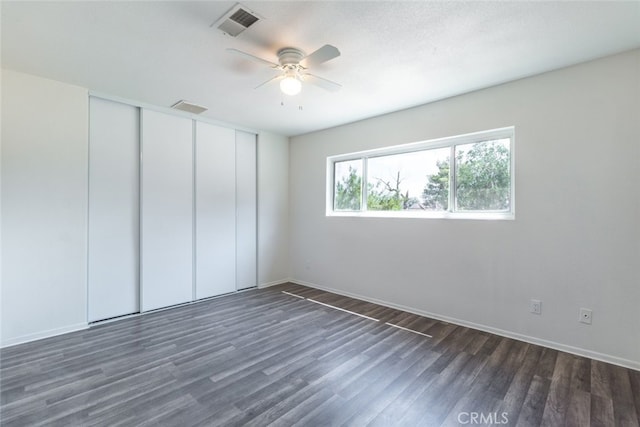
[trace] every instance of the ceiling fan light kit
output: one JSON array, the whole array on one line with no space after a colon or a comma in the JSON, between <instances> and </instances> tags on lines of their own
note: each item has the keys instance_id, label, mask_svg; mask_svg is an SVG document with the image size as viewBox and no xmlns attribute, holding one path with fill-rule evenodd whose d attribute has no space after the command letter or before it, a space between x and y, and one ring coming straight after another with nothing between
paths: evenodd
<instances>
[{"instance_id":1,"label":"ceiling fan light kit","mask_svg":"<svg viewBox=\"0 0 640 427\"><path fill-rule=\"evenodd\" d=\"M236 49L228 48L227 51L233 53L241 55L245 58L268 66L273 69L281 72L281 74L257 86L256 89L273 81L279 80L281 92L292 97L300 92L302 87L302 83L310 83L329 91L334 92L340 89L341 85L330 80L308 73L308 69L340 56L340 52L336 47L329 45L325 45L309 55L305 56L301 50L290 47L285 47L277 51L278 60L278 64Z\"/></svg>"},{"instance_id":2,"label":"ceiling fan light kit","mask_svg":"<svg viewBox=\"0 0 640 427\"><path fill-rule=\"evenodd\" d=\"M300 93L302 84L300 80L294 76L290 75L283 78L280 82L280 88L283 93L287 95L292 96L296 95Z\"/></svg>"}]
</instances>

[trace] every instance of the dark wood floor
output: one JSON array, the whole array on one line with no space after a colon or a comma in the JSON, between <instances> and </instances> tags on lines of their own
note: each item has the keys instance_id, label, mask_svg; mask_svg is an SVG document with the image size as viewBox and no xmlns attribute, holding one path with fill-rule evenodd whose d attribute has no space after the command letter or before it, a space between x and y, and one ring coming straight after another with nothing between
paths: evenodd
<instances>
[{"instance_id":1,"label":"dark wood floor","mask_svg":"<svg viewBox=\"0 0 640 427\"><path fill-rule=\"evenodd\" d=\"M286 284L262 290L253 290L187 306L131 318L40 341L7 348L1 351L1 426L195 426L234 425L365 426L509 425L514 426L637 426L640 415L640 372L623 368L293 284ZM318 303L323 303L368 316L362 317Z\"/></svg>"}]
</instances>

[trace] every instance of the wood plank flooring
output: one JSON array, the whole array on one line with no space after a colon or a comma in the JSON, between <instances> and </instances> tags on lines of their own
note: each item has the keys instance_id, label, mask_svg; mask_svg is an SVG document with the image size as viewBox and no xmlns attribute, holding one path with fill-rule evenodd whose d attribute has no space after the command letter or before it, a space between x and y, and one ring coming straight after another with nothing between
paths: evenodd
<instances>
[{"instance_id":1,"label":"wood plank flooring","mask_svg":"<svg viewBox=\"0 0 640 427\"><path fill-rule=\"evenodd\" d=\"M492 425L531 426L638 426L640 418L640 372L635 371L297 285L289 284L250 291L97 326L85 330L4 349L0 352L1 426L322 426L421 426Z\"/></svg>"}]
</instances>

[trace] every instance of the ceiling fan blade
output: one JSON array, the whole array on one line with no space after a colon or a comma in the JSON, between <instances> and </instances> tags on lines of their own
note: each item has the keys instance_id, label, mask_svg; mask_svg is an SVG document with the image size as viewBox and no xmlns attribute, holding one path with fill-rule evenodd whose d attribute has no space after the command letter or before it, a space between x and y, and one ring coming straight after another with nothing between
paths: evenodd
<instances>
[{"instance_id":1,"label":"ceiling fan blade","mask_svg":"<svg viewBox=\"0 0 640 427\"><path fill-rule=\"evenodd\" d=\"M270 61L266 60L245 52L232 48L227 48L226 50L231 53L233 53L241 56L249 60L267 65L273 68L278 68L281 66L280 65Z\"/></svg>"},{"instance_id":2,"label":"ceiling fan blade","mask_svg":"<svg viewBox=\"0 0 640 427\"><path fill-rule=\"evenodd\" d=\"M310 68L340 56L340 51L336 47L327 44L323 46L309 55L303 58L301 61L304 61L307 68Z\"/></svg>"},{"instance_id":3,"label":"ceiling fan blade","mask_svg":"<svg viewBox=\"0 0 640 427\"><path fill-rule=\"evenodd\" d=\"M257 89L272 82L283 79L286 76L282 74L280 75L278 75L262 83L254 88L255 89Z\"/></svg>"},{"instance_id":4,"label":"ceiling fan blade","mask_svg":"<svg viewBox=\"0 0 640 427\"><path fill-rule=\"evenodd\" d=\"M312 74L306 73L301 76L304 82L307 82L313 84L331 92L335 92L340 90L342 86L339 84L330 80L317 76Z\"/></svg>"}]
</instances>

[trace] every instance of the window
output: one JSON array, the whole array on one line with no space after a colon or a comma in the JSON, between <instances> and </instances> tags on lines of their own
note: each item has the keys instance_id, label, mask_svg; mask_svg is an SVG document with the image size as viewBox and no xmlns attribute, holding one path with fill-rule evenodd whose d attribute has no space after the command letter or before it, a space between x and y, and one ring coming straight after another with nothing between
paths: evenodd
<instances>
[{"instance_id":1,"label":"window","mask_svg":"<svg viewBox=\"0 0 640 427\"><path fill-rule=\"evenodd\" d=\"M511 219L514 215L513 156L514 128L501 129L350 154L328 157L327 162L328 177L327 194L327 215L348 216L380 216L446 218Z\"/></svg>"}]
</instances>

